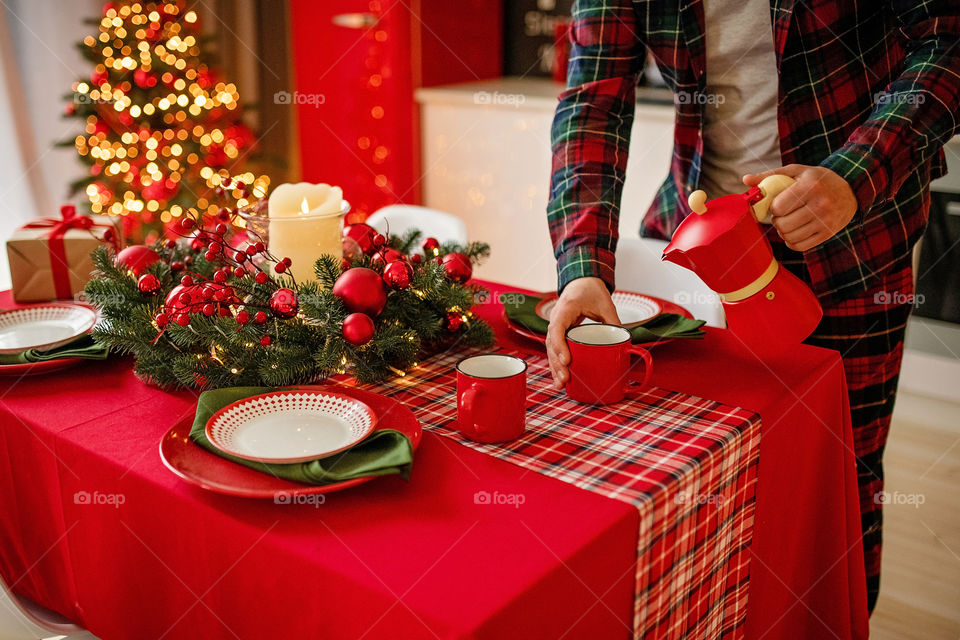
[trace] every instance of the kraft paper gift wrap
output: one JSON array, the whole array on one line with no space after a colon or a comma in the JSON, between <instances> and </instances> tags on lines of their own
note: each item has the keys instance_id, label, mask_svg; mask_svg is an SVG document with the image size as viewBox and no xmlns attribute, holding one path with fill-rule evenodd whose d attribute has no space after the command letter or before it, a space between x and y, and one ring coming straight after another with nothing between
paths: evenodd
<instances>
[{"instance_id":1,"label":"kraft paper gift wrap","mask_svg":"<svg viewBox=\"0 0 960 640\"><path fill-rule=\"evenodd\" d=\"M77 216L75 209L69 205L61 208L61 218L43 218L32 221L15 231L5 244L11 273L13 298L17 302L35 302L59 299L74 299L84 288L93 269L91 253L104 242L119 250L122 236L121 218L113 216Z\"/></svg>"}]
</instances>

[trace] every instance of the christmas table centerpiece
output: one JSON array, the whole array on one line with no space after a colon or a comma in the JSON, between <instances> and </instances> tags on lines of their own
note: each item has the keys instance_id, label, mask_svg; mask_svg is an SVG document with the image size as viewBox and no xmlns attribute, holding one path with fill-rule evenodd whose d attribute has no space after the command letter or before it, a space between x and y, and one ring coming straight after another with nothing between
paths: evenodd
<instances>
[{"instance_id":1,"label":"christmas table centerpiece","mask_svg":"<svg viewBox=\"0 0 960 640\"><path fill-rule=\"evenodd\" d=\"M465 246L442 244L416 230L386 237L364 223L344 227L344 255L321 254L312 267L316 279L302 280L291 275L292 259L277 255L254 233L235 232L235 212L225 207L214 217L190 210L175 228L179 235L149 246L137 245L116 253L102 247L92 254L97 271L85 290L89 300L100 307L103 319L94 332L94 338L114 351L134 354L136 374L149 382L166 387L214 388L240 386L280 386L306 383L346 372L362 383L380 381L394 375L403 376L425 354L452 347L485 347L493 343L493 330L470 311L476 297L484 298L482 286L469 283L473 264L490 253L487 244L473 242Z\"/></svg>"}]
</instances>

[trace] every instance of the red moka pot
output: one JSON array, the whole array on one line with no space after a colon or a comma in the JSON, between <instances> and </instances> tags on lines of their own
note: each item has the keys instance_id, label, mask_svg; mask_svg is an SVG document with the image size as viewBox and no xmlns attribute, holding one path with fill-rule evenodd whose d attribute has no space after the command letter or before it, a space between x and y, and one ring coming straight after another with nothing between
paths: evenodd
<instances>
[{"instance_id":1,"label":"red moka pot","mask_svg":"<svg viewBox=\"0 0 960 640\"><path fill-rule=\"evenodd\" d=\"M775 260L771 247L758 221L765 218L773 198L794 182L788 176L774 175L763 180L760 185L744 193L719 197L707 203L703 190L690 194L689 203L693 212L681 223L663 254L663 258L693 271L721 298L729 328L752 350L757 352L782 351L803 341L812 333L822 318L822 307L809 287Z\"/></svg>"}]
</instances>

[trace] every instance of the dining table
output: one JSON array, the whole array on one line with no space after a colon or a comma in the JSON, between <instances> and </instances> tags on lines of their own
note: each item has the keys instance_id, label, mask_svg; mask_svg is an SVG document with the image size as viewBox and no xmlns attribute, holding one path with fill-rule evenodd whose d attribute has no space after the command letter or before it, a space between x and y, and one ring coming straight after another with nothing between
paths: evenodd
<instances>
[{"instance_id":1,"label":"dining table","mask_svg":"<svg viewBox=\"0 0 960 640\"><path fill-rule=\"evenodd\" d=\"M132 358L117 356L44 374L0 377L0 576L13 591L69 618L104 640L337 638L638 638L857 639L869 636L854 449L843 367L839 353L805 345L757 354L729 330L707 327L701 339L675 339L650 347L654 363L649 385L615 406L598 407L574 402L552 386L543 343L510 330L503 307L532 292L492 282L478 282L490 292L478 298L472 312L492 325L497 339L492 351L518 355L528 361L527 431L515 443L479 444L462 438L456 424L455 363L470 353L453 344L398 377L362 389L390 397L411 410L424 429L409 479L390 475L341 491L270 500L225 495L184 480L164 464L159 445L175 424L193 421L199 391L159 389L135 376ZM354 388L356 382L341 375L326 384ZM0 307L14 308L9 292L3 292Z\"/></svg>"}]
</instances>

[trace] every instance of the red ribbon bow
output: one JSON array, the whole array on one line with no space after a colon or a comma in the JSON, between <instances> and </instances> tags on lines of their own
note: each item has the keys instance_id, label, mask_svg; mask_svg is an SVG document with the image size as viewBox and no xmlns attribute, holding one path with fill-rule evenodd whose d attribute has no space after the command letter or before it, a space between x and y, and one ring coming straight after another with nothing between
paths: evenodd
<instances>
[{"instance_id":1,"label":"red ribbon bow","mask_svg":"<svg viewBox=\"0 0 960 640\"><path fill-rule=\"evenodd\" d=\"M27 224L22 228L31 229L50 229L47 234L52 276L56 298L70 298L72 294L69 269L65 248L64 235L69 229L78 229L91 230L98 227L106 229L102 239L112 244L114 248L118 248L118 239L111 225L96 224L91 217L78 214L74 205L63 205L60 210L61 218L41 218Z\"/></svg>"}]
</instances>

